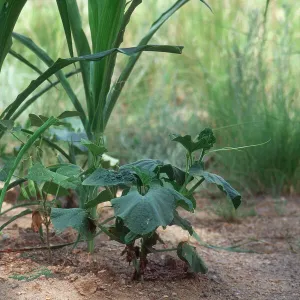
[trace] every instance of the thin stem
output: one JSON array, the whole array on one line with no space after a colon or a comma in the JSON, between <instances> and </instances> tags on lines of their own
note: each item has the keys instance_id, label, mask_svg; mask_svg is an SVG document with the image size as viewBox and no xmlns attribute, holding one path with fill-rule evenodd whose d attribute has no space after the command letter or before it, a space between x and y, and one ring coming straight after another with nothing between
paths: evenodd
<instances>
[{"instance_id":1,"label":"thin stem","mask_svg":"<svg viewBox=\"0 0 300 300\"><path fill-rule=\"evenodd\" d=\"M49 226L48 221L46 225L45 223L46 229L46 238L48 250L49 260L51 263L52 259L52 254L50 245L49 234Z\"/></svg>"},{"instance_id":2,"label":"thin stem","mask_svg":"<svg viewBox=\"0 0 300 300\"><path fill-rule=\"evenodd\" d=\"M11 131L10 132L12 135L13 136L20 142L21 142L22 145L26 144L19 138Z\"/></svg>"},{"instance_id":3,"label":"thin stem","mask_svg":"<svg viewBox=\"0 0 300 300\"><path fill-rule=\"evenodd\" d=\"M1 216L9 212L10 211L20 207L24 207L29 206L38 205L40 204L39 200L38 202L31 202L18 204L6 210L1 212L0 215Z\"/></svg>"},{"instance_id":4,"label":"thin stem","mask_svg":"<svg viewBox=\"0 0 300 300\"><path fill-rule=\"evenodd\" d=\"M197 182L189 191L187 196L193 195L192 194L197 188L198 187L200 186L205 179L203 178Z\"/></svg>"},{"instance_id":5,"label":"thin stem","mask_svg":"<svg viewBox=\"0 0 300 300\"><path fill-rule=\"evenodd\" d=\"M27 108L44 94L53 87L54 87L60 83L62 81L58 80L50 84L43 89L25 102L13 115L11 119L14 120L16 120ZM77 69L73 71L66 74L65 77L68 78L72 76L81 72L81 69Z\"/></svg>"},{"instance_id":6,"label":"thin stem","mask_svg":"<svg viewBox=\"0 0 300 300\"><path fill-rule=\"evenodd\" d=\"M201 155L199 159L199 162L201 162L205 154L205 150L203 148L202 151Z\"/></svg>"},{"instance_id":7,"label":"thin stem","mask_svg":"<svg viewBox=\"0 0 300 300\"><path fill-rule=\"evenodd\" d=\"M41 140L48 144L50 147L56 150L61 153L64 157L68 159L69 162L72 162L72 160L70 156L59 146L56 144L52 142L48 139L43 137L41 137ZM31 131L26 129L21 129L22 132L32 135L35 133Z\"/></svg>"},{"instance_id":8,"label":"thin stem","mask_svg":"<svg viewBox=\"0 0 300 300\"><path fill-rule=\"evenodd\" d=\"M45 131L51 126L57 122L57 119L53 117L50 117L42 126L35 131L35 132L22 147L17 156L11 169L10 170L3 188L0 197L0 211L1 213L2 206L3 200L4 202L4 197L6 193L10 181L13 176L14 173L22 159L25 154L30 148L34 143L43 133Z\"/></svg>"}]
</instances>

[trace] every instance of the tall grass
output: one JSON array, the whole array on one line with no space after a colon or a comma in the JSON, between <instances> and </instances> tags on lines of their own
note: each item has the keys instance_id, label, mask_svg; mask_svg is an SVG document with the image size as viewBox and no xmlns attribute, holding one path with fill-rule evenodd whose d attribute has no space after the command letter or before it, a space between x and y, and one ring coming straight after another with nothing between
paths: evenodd
<instances>
[{"instance_id":1,"label":"tall grass","mask_svg":"<svg viewBox=\"0 0 300 300\"><path fill-rule=\"evenodd\" d=\"M270 1L267 20L264 24L265 1L258 0L249 2L236 0L228 1L208 1L214 10L214 14L208 14L204 6L194 0L174 16L162 30L154 36L152 43L179 44L186 45L183 56L159 56L150 53L141 58L126 86L106 131L109 149L125 161L148 156L165 158L173 163L182 164L179 160L180 149L168 141L167 134L174 132L185 133L190 132L196 134L204 125L216 128L218 147L251 145L271 140L267 145L236 152L217 152L215 162L211 167L230 179L250 193L268 192L274 194L299 191L300 127L299 73L300 51L300 41L297 29L300 25L300 10L292 0ZM53 58L67 56L68 52L55 2L51 1L45 6L42 1L29 1L17 25L16 31L33 37L36 42L46 48L51 50ZM3 71L0 76L0 110L24 88L29 79L34 79L36 75L11 57L3 64ZM135 45L163 7L169 6L172 0L144 2L138 9L129 26L124 46ZM64 100L64 92L59 88L47 94L31 108L45 114L54 113L62 107L70 108L69 102ZM77 84L76 75L71 81L78 95L83 95L83 88ZM122 57L116 62L120 70L126 61ZM50 16L53 22L49 25L46 17ZM16 67L18 71L18 77L13 76ZM30 59L30 53L22 54ZM39 15L30 13L39 10ZM81 8L86 11L85 5Z\"/></svg>"}]
</instances>

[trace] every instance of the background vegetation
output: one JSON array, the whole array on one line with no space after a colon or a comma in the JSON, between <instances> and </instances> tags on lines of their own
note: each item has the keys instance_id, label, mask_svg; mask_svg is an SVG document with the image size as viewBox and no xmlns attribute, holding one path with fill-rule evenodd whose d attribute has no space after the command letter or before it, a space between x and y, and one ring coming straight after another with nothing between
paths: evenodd
<instances>
[{"instance_id":1,"label":"background vegetation","mask_svg":"<svg viewBox=\"0 0 300 300\"><path fill-rule=\"evenodd\" d=\"M266 14L266 1L210 0L214 13L210 15L206 7L193 0L169 20L159 33L155 35L151 43L186 45L182 56L148 53L143 55L126 86L106 131L109 153L127 162L144 157L164 159L180 166L184 163L179 160L181 149L174 149L174 144L162 138L166 133L178 132L182 134L189 133L197 134L202 127L209 126L215 129L217 140L216 148L242 146L262 143L271 140L268 144L233 153L229 151L217 152L208 161L210 169L223 175L240 190L255 195L262 193L283 194L300 192L300 92L299 83L300 41L299 37L300 19L300 8L291 0L271 1ZM68 50L55 1L32 0L27 3L14 31L29 36L39 45L46 49L53 59L68 56ZM36 74L12 57L8 57L0 75L0 113L31 80L36 78ZM136 45L144 32L166 7L175 1L165 0L161 1L145 1L139 7L129 26L124 46ZM44 115L57 114L72 107L62 88L58 87L45 95L29 109ZM31 53L15 41L13 48L45 71L45 66ZM70 80L80 98L84 96L83 87L76 83L80 80L75 76ZM80 5L87 18L87 8L83 0ZM121 57L117 64L121 67L125 62L126 58ZM25 113L22 122L27 121Z\"/></svg>"}]
</instances>

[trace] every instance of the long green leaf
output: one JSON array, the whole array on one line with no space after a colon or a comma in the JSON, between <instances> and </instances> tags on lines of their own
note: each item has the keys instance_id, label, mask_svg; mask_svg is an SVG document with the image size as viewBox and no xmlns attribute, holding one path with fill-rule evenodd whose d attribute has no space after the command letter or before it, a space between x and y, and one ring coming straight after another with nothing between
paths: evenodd
<instances>
[{"instance_id":1,"label":"long green leaf","mask_svg":"<svg viewBox=\"0 0 300 300\"><path fill-rule=\"evenodd\" d=\"M76 110L81 113L81 119L84 126L86 125L86 116L81 104L78 99L70 85L63 72L59 69L54 73L50 75L54 75L60 80L62 85L73 104ZM15 33L13 33L13 37L24 45L40 58L48 67L51 67L54 63L54 62L45 51L36 45L31 39L26 37L26 36ZM5 118L10 118L12 114L16 110L12 111L11 112L10 107L10 106L2 113L1 117L2 119L7 110L10 111L9 115L5 116ZM46 78L48 79L50 76Z\"/></svg>"},{"instance_id":2,"label":"long green leaf","mask_svg":"<svg viewBox=\"0 0 300 300\"><path fill-rule=\"evenodd\" d=\"M23 146L19 152L16 158L12 167L9 172L8 176L6 180L0 196L0 211L1 213L2 205L6 192L10 183L10 181L16 169L27 151L34 143L49 127L53 125L59 120L55 119L57 118L51 117L39 128L34 133Z\"/></svg>"},{"instance_id":3,"label":"long green leaf","mask_svg":"<svg viewBox=\"0 0 300 300\"><path fill-rule=\"evenodd\" d=\"M118 35L124 14L126 0L104 0L100 1L96 0L88 0L89 10L89 21L93 47L93 53L102 52L114 48L114 43ZM104 59L94 64L93 72L94 86L92 86L94 98L94 108L99 107L97 111L103 112L105 101L106 95L109 89L110 81L107 77L111 70L109 70L111 57L107 57ZM98 115L96 119L103 123L102 114ZM100 98L100 94L105 96ZM103 84L105 80L106 84Z\"/></svg>"},{"instance_id":4,"label":"long green leaf","mask_svg":"<svg viewBox=\"0 0 300 300\"><path fill-rule=\"evenodd\" d=\"M16 120L27 108L44 94L52 88L62 82L59 80L58 80L47 86L41 90L29 99L21 106L18 109L13 115L11 118L12 120ZM66 74L65 75L66 78L68 78L72 76L81 72L80 68Z\"/></svg>"},{"instance_id":5,"label":"long green leaf","mask_svg":"<svg viewBox=\"0 0 300 300\"><path fill-rule=\"evenodd\" d=\"M34 65L24 57L20 54L11 49L10 51L9 49L9 54L11 55L26 65L30 68L34 70L36 72L41 75L43 73L39 68ZM49 80L48 80L50 84L53 83Z\"/></svg>"},{"instance_id":6,"label":"long green leaf","mask_svg":"<svg viewBox=\"0 0 300 300\"><path fill-rule=\"evenodd\" d=\"M79 10L77 3L77 0L66 0L70 25L72 33L78 56L81 56L91 54L90 46L89 45L88 40L82 26L82 22ZM88 111L89 115L91 110L90 104L92 97L92 92L90 86L90 62L80 62L80 67L82 71L82 76L85 93Z\"/></svg>"},{"instance_id":7,"label":"long green leaf","mask_svg":"<svg viewBox=\"0 0 300 300\"><path fill-rule=\"evenodd\" d=\"M117 56L117 52L107 58L105 67L105 71L102 82L100 94L97 100L98 100L96 107L95 113L94 113L93 126L97 128L96 131L103 132L104 130L104 108L106 103L107 95L109 91L111 84L112 77L114 70ZM125 14L123 18L118 18L123 21L119 24L116 24L115 29L120 25L119 31L116 35L113 46L111 47L115 48L119 48L123 40L124 34L127 26L134 11L142 2L142 0L133 0L130 5ZM123 10L118 12L123 14ZM96 116L102 116L100 118ZM97 122L97 124L94 123Z\"/></svg>"},{"instance_id":8,"label":"long green leaf","mask_svg":"<svg viewBox=\"0 0 300 300\"><path fill-rule=\"evenodd\" d=\"M11 223L19 218L32 213L32 210L31 209L27 209L18 214L12 217L6 222L0 226L0 231L2 230Z\"/></svg>"},{"instance_id":9,"label":"long green leaf","mask_svg":"<svg viewBox=\"0 0 300 300\"><path fill-rule=\"evenodd\" d=\"M132 56L116 82L112 87L109 92L107 96L106 103L104 110L104 130L119 96L134 67L141 55L141 52L138 55ZM152 37L167 20L178 10L184 5L191 0L179 0L160 16L152 25L149 31L140 42L138 46L148 44ZM210 6L203 0L199 0L203 3L211 10Z\"/></svg>"},{"instance_id":10,"label":"long green leaf","mask_svg":"<svg viewBox=\"0 0 300 300\"><path fill-rule=\"evenodd\" d=\"M72 161L71 157L59 146L53 142L46 138L42 137L42 140L51 148L56 150L60 153L70 162ZM27 134L32 135L35 133L31 131L26 129L21 129L21 131Z\"/></svg>"},{"instance_id":11,"label":"long green leaf","mask_svg":"<svg viewBox=\"0 0 300 300\"><path fill-rule=\"evenodd\" d=\"M22 207L32 206L34 205L38 205L41 203L38 201L31 201L29 202L24 202L11 207L8 209L0 213L0 217L1 216L7 213L12 210Z\"/></svg>"},{"instance_id":12,"label":"long green leaf","mask_svg":"<svg viewBox=\"0 0 300 300\"><path fill-rule=\"evenodd\" d=\"M119 52L126 55L130 56L140 52L140 51L144 51L165 52L179 54L182 52L183 47L179 46L167 46L146 45L137 47L129 48L116 48L112 49L102 52L91 55L64 59L59 59L48 69L40 76L35 80L33 80L30 84L16 99L9 107L6 112L5 119L9 119L15 111L26 99L30 94L46 80L52 75L64 68L78 61L99 61L115 52ZM82 108L77 109L76 107L74 108L82 114Z\"/></svg>"},{"instance_id":13,"label":"long green leaf","mask_svg":"<svg viewBox=\"0 0 300 300\"><path fill-rule=\"evenodd\" d=\"M66 0L56 0L58 8L63 25L70 54L71 58L72 57L74 56L73 49L72 38L71 29L68 11L68 8Z\"/></svg>"},{"instance_id":14,"label":"long green leaf","mask_svg":"<svg viewBox=\"0 0 300 300\"><path fill-rule=\"evenodd\" d=\"M0 0L0 29L1 27L0 34L0 72L4 60L12 44L12 33L13 29L22 10L27 0Z\"/></svg>"},{"instance_id":15,"label":"long green leaf","mask_svg":"<svg viewBox=\"0 0 300 300\"><path fill-rule=\"evenodd\" d=\"M106 100L106 104L104 110L104 129L106 126L113 109L120 94L135 65L141 55L141 52L130 58L127 64L117 81L110 90ZM139 46L143 45L147 45L153 36L166 21L178 10L184 5L191 0L179 0L171 7L160 16L152 25L149 31L141 41L140 40Z\"/></svg>"}]
</instances>

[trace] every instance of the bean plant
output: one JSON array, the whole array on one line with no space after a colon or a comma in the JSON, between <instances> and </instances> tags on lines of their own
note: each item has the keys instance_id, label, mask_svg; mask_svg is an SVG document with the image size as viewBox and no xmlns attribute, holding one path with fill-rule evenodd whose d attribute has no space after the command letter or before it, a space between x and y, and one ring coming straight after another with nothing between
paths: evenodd
<instances>
[{"instance_id":1,"label":"bean plant","mask_svg":"<svg viewBox=\"0 0 300 300\"><path fill-rule=\"evenodd\" d=\"M206 128L199 133L194 139L189 135L182 136L177 134L171 134L171 140L182 145L186 151L186 166L185 170L159 160L151 159L145 159L119 166L118 164L112 168L103 162L103 156L107 150L104 144L100 146L84 139L80 141L90 155L94 165L85 169L78 165L64 162L46 167L41 160L36 160L29 168L27 173L18 183L26 181L34 186L34 195L39 194L38 209L33 211L27 209L2 226L0 230L17 218L27 213L32 213L33 226L38 232L44 223L46 229L48 250L51 256L48 236L50 221L59 233L69 227L78 231L78 240L92 240L99 234L106 234L112 239L125 246L122 254L126 256L126 260L134 265L133 279L143 279L148 260L148 254L164 251L176 251L179 258L194 272L207 273L207 267L197 252L195 247L185 241L180 242L176 248L167 249L161 248L158 244L163 242L156 229L176 225L187 231L189 235L199 239L197 235L189 221L180 215L184 210L191 213L196 209L196 201L193 195L196 189L204 182L214 184L225 193L235 209L241 204L241 196L234 188L221 177L215 174L205 171L203 159L210 151L216 141L212 129ZM8 175L1 197L11 184L9 182L24 154L37 141L41 142L46 138L40 136L52 125L63 123L60 118L48 118L37 131L39 135L33 134L24 145L18 154L15 162ZM81 203L80 207L68 209L58 207L56 201L59 195L66 195L69 189L74 190L79 194ZM113 214L108 218L104 220L101 214L96 218L90 211L102 203L112 208ZM46 201L50 193L54 196L52 201ZM73 112L65 112L62 116L76 114ZM117 191L121 192L121 196L117 197ZM28 187L29 193L33 190ZM13 128L9 130L18 130Z\"/></svg>"}]
</instances>

